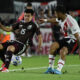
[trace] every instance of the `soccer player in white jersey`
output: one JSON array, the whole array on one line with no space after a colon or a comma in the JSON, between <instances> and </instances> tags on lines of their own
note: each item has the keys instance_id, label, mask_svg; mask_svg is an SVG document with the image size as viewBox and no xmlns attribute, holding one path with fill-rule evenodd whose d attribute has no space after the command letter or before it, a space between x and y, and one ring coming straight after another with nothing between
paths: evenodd
<instances>
[{"instance_id":1,"label":"soccer player in white jersey","mask_svg":"<svg viewBox=\"0 0 80 80\"><path fill-rule=\"evenodd\" d=\"M63 38L62 38L57 41L53 42L50 48L49 61L49 67L47 71L44 73L51 73L58 74L62 74L62 69L65 63L65 61L67 53L69 53L70 50L73 46L76 39L80 47L80 36L79 38L80 29L78 24L75 19L71 16L67 14L66 15L66 11L64 7L60 5L58 7L57 5L55 12L56 10L57 18L59 19L54 18L50 19L40 19L41 22L54 22L52 23L57 22L58 22L61 27L61 30L63 34ZM54 69L55 55L55 53L57 49L59 49L60 57L59 61L58 59L58 64L57 69ZM61 21L62 22L59 21L60 19Z\"/></svg>"}]
</instances>

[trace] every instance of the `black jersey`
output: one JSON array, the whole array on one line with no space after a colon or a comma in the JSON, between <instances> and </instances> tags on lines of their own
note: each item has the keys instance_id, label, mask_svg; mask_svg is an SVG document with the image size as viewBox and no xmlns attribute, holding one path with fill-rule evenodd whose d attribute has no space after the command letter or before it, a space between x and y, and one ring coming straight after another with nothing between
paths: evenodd
<instances>
[{"instance_id":1,"label":"black jersey","mask_svg":"<svg viewBox=\"0 0 80 80\"><path fill-rule=\"evenodd\" d=\"M40 30L38 26L35 22L31 22L33 21L27 23L23 21L20 22L13 25L13 31L15 35L16 39L17 40L25 44L31 41L35 33L38 35L40 34Z\"/></svg>"}]
</instances>

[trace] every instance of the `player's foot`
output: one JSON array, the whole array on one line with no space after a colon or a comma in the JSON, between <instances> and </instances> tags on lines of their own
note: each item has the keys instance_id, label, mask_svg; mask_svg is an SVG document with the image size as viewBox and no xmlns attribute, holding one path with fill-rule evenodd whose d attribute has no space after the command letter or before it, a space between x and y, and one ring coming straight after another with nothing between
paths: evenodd
<instances>
[{"instance_id":1,"label":"player's foot","mask_svg":"<svg viewBox=\"0 0 80 80\"><path fill-rule=\"evenodd\" d=\"M46 74L51 73L49 74L54 74L54 70L51 68L47 68L49 69L45 72Z\"/></svg>"},{"instance_id":2,"label":"player's foot","mask_svg":"<svg viewBox=\"0 0 80 80\"><path fill-rule=\"evenodd\" d=\"M4 67L1 72L9 72L9 70L5 67Z\"/></svg>"},{"instance_id":3,"label":"player's foot","mask_svg":"<svg viewBox=\"0 0 80 80\"><path fill-rule=\"evenodd\" d=\"M2 71L2 67L1 66L0 71Z\"/></svg>"},{"instance_id":4,"label":"player's foot","mask_svg":"<svg viewBox=\"0 0 80 80\"><path fill-rule=\"evenodd\" d=\"M3 68L4 68L5 64L3 63L0 69L1 72Z\"/></svg>"},{"instance_id":5,"label":"player's foot","mask_svg":"<svg viewBox=\"0 0 80 80\"><path fill-rule=\"evenodd\" d=\"M54 69L54 74L62 74L60 70L59 72L57 69Z\"/></svg>"}]
</instances>

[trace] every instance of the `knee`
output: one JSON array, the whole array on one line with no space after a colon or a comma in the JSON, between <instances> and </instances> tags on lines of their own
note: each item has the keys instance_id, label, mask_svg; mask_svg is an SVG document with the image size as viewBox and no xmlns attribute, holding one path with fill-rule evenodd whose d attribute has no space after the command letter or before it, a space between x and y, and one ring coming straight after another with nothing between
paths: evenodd
<instances>
[{"instance_id":1,"label":"knee","mask_svg":"<svg viewBox=\"0 0 80 80\"><path fill-rule=\"evenodd\" d=\"M54 54L55 51L59 48L59 44L56 42L54 42L50 47L50 54Z\"/></svg>"},{"instance_id":2,"label":"knee","mask_svg":"<svg viewBox=\"0 0 80 80\"><path fill-rule=\"evenodd\" d=\"M60 51L60 54L64 56L68 53L68 51L67 47L63 47Z\"/></svg>"},{"instance_id":3,"label":"knee","mask_svg":"<svg viewBox=\"0 0 80 80\"><path fill-rule=\"evenodd\" d=\"M15 51L15 47L12 45L10 46L8 46L7 51L15 52L13 51Z\"/></svg>"}]
</instances>

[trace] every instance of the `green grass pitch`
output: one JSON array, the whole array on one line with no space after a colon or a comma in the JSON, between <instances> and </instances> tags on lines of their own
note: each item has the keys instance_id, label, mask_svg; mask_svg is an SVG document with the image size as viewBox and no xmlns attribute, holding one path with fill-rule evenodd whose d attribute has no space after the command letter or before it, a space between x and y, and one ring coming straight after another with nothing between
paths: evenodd
<instances>
[{"instance_id":1,"label":"green grass pitch","mask_svg":"<svg viewBox=\"0 0 80 80\"><path fill-rule=\"evenodd\" d=\"M4 73L0 72L0 80L80 80L80 60L78 55L67 55L66 59L66 63L62 71L64 73L60 75L52 74L45 74L43 73L47 70L48 64L48 56L34 56L30 58L24 57L22 57L23 62L22 63L21 65L17 66L10 65L10 69L9 67L10 72L6 73ZM59 56L56 56L55 67L56 69L58 58L59 60ZM0 66L2 62L0 60ZM14 70L16 71L11 71Z\"/></svg>"}]
</instances>

